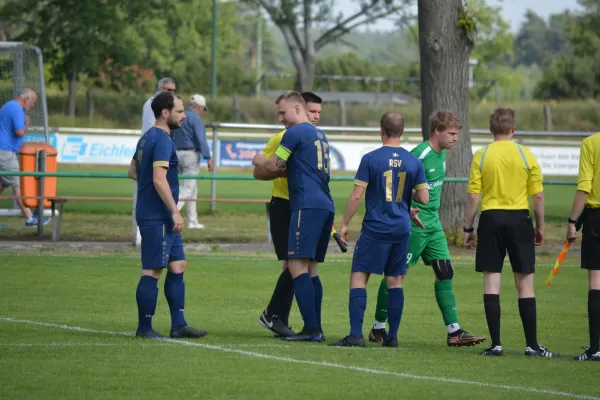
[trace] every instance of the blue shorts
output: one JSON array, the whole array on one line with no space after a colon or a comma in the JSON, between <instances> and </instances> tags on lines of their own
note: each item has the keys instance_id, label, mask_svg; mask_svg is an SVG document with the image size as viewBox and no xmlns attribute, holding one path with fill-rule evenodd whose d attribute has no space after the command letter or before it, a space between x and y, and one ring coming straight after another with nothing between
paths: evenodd
<instances>
[{"instance_id":1,"label":"blue shorts","mask_svg":"<svg viewBox=\"0 0 600 400\"><path fill-rule=\"evenodd\" d=\"M360 272L390 276L397 276L406 275L407 269L407 258L409 242L409 234L406 239L395 243L382 243L375 240L361 232L355 246L352 264L352 272Z\"/></svg>"},{"instance_id":2,"label":"blue shorts","mask_svg":"<svg viewBox=\"0 0 600 400\"><path fill-rule=\"evenodd\" d=\"M327 210L319 209L299 209L291 212L288 242L288 259L293 259L304 258L321 262L325 260L334 220L334 213Z\"/></svg>"},{"instance_id":3,"label":"blue shorts","mask_svg":"<svg viewBox=\"0 0 600 400\"><path fill-rule=\"evenodd\" d=\"M170 262L185 260L182 238L180 233L173 233L173 223L160 223L156 224L144 224L139 226L141 237L141 251L142 269L166 268Z\"/></svg>"}]
</instances>

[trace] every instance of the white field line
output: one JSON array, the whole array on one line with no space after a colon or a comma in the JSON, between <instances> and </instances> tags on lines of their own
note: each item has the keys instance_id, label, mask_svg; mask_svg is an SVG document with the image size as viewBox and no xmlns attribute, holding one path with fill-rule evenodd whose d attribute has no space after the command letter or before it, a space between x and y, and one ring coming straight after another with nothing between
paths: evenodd
<instances>
[{"instance_id":1,"label":"white field line","mask_svg":"<svg viewBox=\"0 0 600 400\"><path fill-rule=\"evenodd\" d=\"M600 398L588 395L584 395L580 394L528 387L495 384L477 381L432 376L428 376L374 369L320 361L305 360L266 354L209 344L179 340L163 339L165 342L192 347L196 347L241 355L248 357L298 364L309 365L361 372L371 374L391 376L410 379L475 386L526 393L534 393L588 400L600 400ZM132 336L132 333L90 329L73 326L35 321L10 318L4 317L0 317L0 321L36 325L75 331L124 336Z\"/></svg>"},{"instance_id":2,"label":"white field line","mask_svg":"<svg viewBox=\"0 0 600 400\"><path fill-rule=\"evenodd\" d=\"M0 343L0 347L13 347L17 348L22 347L46 347L50 348L71 347L118 347L161 346L170 345L170 343L162 343L158 342L154 343L132 343L128 344L124 343L61 343L58 342L54 343Z\"/></svg>"}]
</instances>

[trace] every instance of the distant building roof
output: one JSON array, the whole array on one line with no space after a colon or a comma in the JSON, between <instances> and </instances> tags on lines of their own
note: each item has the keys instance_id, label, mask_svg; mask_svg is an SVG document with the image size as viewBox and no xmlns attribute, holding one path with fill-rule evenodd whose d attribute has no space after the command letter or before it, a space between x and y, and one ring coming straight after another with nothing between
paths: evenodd
<instances>
[{"instance_id":1,"label":"distant building roof","mask_svg":"<svg viewBox=\"0 0 600 400\"><path fill-rule=\"evenodd\" d=\"M322 98L324 102L338 102L342 99L347 103L361 103L365 104L382 103L405 104L412 103L415 99L412 97L402 93L397 93L381 92L378 94L374 92L337 92L315 91L316 94ZM284 91L266 91L262 94L274 100Z\"/></svg>"}]
</instances>

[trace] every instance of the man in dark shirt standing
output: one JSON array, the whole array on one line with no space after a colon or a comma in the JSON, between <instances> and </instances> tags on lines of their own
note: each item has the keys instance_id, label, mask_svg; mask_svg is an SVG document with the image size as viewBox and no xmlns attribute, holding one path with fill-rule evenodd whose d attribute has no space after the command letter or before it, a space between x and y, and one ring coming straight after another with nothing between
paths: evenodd
<instances>
[{"instance_id":1,"label":"man in dark shirt standing","mask_svg":"<svg viewBox=\"0 0 600 400\"><path fill-rule=\"evenodd\" d=\"M210 149L206 137L206 128L201 116L208 110L206 106L206 100L202 95L194 94L191 98L189 102L188 108L185 112L186 118L179 129L174 130L172 134L179 163L179 173L186 175L195 175L199 174L200 162L200 154L207 160L208 170L211 171L213 164ZM187 205L188 228L193 229L203 229L205 225L198 223L195 201L180 201L177 205L180 211L184 205ZM197 198L197 184L195 179L184 179L181 188L181 198Z\"/></svg>"}]
</instances>

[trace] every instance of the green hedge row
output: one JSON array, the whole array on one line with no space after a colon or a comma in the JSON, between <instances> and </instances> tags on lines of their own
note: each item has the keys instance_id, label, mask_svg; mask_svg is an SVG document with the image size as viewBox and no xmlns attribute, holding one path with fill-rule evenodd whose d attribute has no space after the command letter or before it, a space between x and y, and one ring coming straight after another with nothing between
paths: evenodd
<instances>
[{"instance_id":1,"label":"green hedge row","mask_svg":"<svg viewBox=\"0 0 600 400\"><path fill-rule=\"evenodd\" d=\"M78 95L76 103L76 119L66 117L67 105L67 93L52 93L47 96L48 109L51 126L65 126L111 128L139 128L141 121L141 109L149 94L137 96L98 92L93 94L94 118L88 118L88 104L85 94ZM206 116L205 121L263 123L278 123L273 100L263 97L237 97L238 108L236 112L233 97L220 97L214 100L208 99L209 112ZM552 130L591 131L600 130L600 107L597 101L549 102L552 119ZM376 105L356 104L345 104L346 126L377 126L381 114L386 111L398 111L406 117L406 127L418 127L420 123L420 103L402 106L383 104ZM518 129L529 130L545 130L544 102L522 102L500 105L513 108L517 111ZM471 127L485 129L488 125L488 119L496 104L471 104L470 117ZM341 125L340 104L323 104L322 125ZM181 94L185 102L190 95Z\"/></svg>"}]
</instances>

